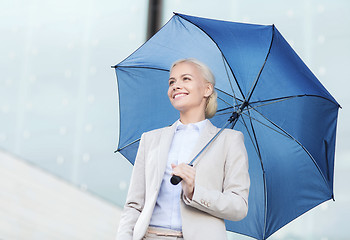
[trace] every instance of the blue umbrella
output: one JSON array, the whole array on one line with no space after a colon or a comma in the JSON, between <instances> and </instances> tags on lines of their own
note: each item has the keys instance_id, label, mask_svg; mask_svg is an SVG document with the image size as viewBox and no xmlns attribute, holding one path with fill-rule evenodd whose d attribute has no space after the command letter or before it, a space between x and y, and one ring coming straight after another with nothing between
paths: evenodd
<instances>
[{"instance_id":1,"label":"blue umbrella","mask_svg":"<svg viewBox=\"0 0 350 240\"><path fill-rule=\"evenodd\" d=\"M237 117L236 124L231 123L227 126L243 132L249 159L251 183L248 216L240 222L226 221L227 230L232 231L260 239L266 239L276 231L294 219L323 202L333 198L333 178L337 115L340 106L322 85L284 39L274 25L253 25L208 19L184 15L175 13L168 23L149 40L123 61L115 66L117 77L119 99L120 123L118 151L133 164L136 154L140 137L143 132L169 125L176 121L178 113L171 105L167 97L169 69L173 62L182 58L196 58L205 63L212 69L217 81L216 88L218 95L218 113L210 120L218 127L222 127L233 114Z\"/></svg>"}]
</instances>

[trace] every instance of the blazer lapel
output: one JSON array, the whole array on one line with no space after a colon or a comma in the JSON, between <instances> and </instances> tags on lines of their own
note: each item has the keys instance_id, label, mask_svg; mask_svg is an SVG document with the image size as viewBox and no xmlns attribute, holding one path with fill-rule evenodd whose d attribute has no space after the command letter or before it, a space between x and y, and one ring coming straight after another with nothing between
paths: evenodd
<instances>
[{"instance_id":1,"label":"blazer lapel","mask_svg":"<svg viewBox=\"0 0 350 240\"><path fill-rule=\"evenodd\" d=\"M164 128L161 134L159 144L160 142L159 151L157 165L157 182L160 184L162 181L166 167L170 148L175 131L176 124L175 123L169 127Z\"/></svg>"},{"instance_id":2,"label":"blazer lapel","mask_svg":"<svg viewBox=\"0 0 350 240\"><path fill-rule=\"evenodd\" d=\"M168 158L168 156L173 137L175 132L176 125L175 123L169 127L164 128L161 134L159 143L160 143L158 156L157 163L157 172L156 170L158 184L161 184L164 174ZM208 120L202 131L197 143L192 152L190 160L192 160L203 148L219 130ZM198 158L193 164L195 166L197 163Z\"/></svg>"},{"instance_id":3,"label":"blazer lapel","mask_svg":"<svg viewBox=\"0 0 350 240\"><path fill-rule=\"evenodd\" d=\"M190 162L194 158L215 135L215 134L220 130L216 127L208 120L202 131L200 135L197 143L191 155ZM194 166L198 163L198 159L201 158L201 154L195 161L193 164ZM208 147L210 147L209 145Z\"/></svg>"}]
</instances>

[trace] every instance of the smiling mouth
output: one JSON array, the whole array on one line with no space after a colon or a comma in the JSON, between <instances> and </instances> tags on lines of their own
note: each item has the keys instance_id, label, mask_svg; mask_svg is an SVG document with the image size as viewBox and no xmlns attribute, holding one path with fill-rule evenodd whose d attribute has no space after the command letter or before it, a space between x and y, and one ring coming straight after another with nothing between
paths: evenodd
<instances>
[{"instance_id":1,"label":"smiling mouth","mask_svg":"<svg viewBox=\"0 0 350 240\"><path fill-rule=\"evenodd\" d=\"M175 94L173 97L173 99L175 99L185 96L189 95L185 93L177 93L179 94Z\"/></svg>"}]
</instances>

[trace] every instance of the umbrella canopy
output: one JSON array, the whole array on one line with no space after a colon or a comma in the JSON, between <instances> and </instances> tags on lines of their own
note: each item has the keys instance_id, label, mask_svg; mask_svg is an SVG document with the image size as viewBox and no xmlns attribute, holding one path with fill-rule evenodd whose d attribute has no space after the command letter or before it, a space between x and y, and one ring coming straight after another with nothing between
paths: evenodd
<instances>
[{"instance_id":1,"label":"umbrella canopy","mask_svg":"<svg viewBox=\"0 0 350 240\"><path fill-rule=\"evenodd\" d=\"M179 114L171 105L167 96L169 69L173 62L182 58L196 58L208 65L216 77L216 89L218 93L218 113L210 120L218 127L223 126L232 114L240 108L245 101L244 108L233 128L244 133L249 160L251 183L248 216L240 222L226 221L227 230L247 235L259 239L265 239L289 222L321 203L333 198L333 177L336 131L337 117L339 105L312 73L281 35L274 25L267 26L229 22L195 17L175 13L168 23L147 42L115 67L117 78L119 98L120 123L118 151L133 164L137 151L139 138L143 132L169 125L178 120Z\"/></svg>"}]
</instances>

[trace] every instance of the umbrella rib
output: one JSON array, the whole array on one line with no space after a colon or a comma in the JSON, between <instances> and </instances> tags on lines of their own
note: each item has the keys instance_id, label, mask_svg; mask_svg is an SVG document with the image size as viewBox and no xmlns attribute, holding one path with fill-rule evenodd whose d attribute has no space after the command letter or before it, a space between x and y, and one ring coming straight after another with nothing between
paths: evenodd
<instances>
[{"instance_id":1,"label":"umbrella rib","mask_svg":"<svg viewBox=\"0 0 350 240\"><path fill-rule=\"evenodd\" d=\"M252 120L252 118L249 111L248 110L248 114L246 114L250 121L249 121L253 132L254 140L255 140L258 152L258 156L261 161L261 164L263 168L262 160L261 155L261 154L258 144L257 137L256 139L256 134L254 129L253 124L251 120Z\"/></svg>"},{"instance_id":2,"label":"umbrella rib","mask_svg":"<svg viewBox=\"0 0 350 240\"><path fill-rule=\"evenodd\" d=\"M225 103L229 106L231 107L229 108L233 108L236 107L226 101L219 97L217 97L218 99Z\"/></svg>"},{"instance_id":3,"label":"umbrella rib","mask_svg":"<svg viewBox=\"0 0 350 240\"><path fill-rule=\"evenodd\" d=\"M227 77L229 83L233 94L233 98L237 107L238 104L235 93L230 77L227 70L226 63L228 62L226 62L224 57L222 53L221 55L222 55L223 62L225 69Z\"/></svg>"},{"instance_id":4,"label":"umbrella rib","mask_svg":"<svg viewBox=\"0 0 350 240\"><path fill-rule=\"evenodd\" d=\"M275 27L276 26L272 25L272 36L270 44L269 49L264 62L254 82L245 99L246 102L249 102L252 95L257 85L258 81L260 78L262 72L264 68L271 51L275 34Z\"/></svg>"},{"instance_id":5,"label":"umbrella rib","mask_svg":"<svg viewBox=\"0 0 350 240\"><path fill-rule=\"evenodd\" d=\"M246 112L250 110L254 110L259 107L261 107L284 101L292 99L292 98L301 97L305 96L306 95L302 95L298 96L292 96L281 98L274 99L261 101L255 102L253 102L249 104L247 109L243 110L243 112ZM267 102L269 101L274 101L272 102L271 102L255 106L252 107L251 105L255 103L263 102ZM257 119L254 120L258 121ZM268 127L270 126L265 125ZM264 124L261 122L260 122L260 123ZM278 99L280 100L277 100Z\"/></svg>"},{"instance_id":6,"label":"umbrella rib","mask_svg":"<svg viewBox=\"0 0 350 240\"><path fill-rule=\"evenodd\" d=\"M166 69L153 67L141 66L121 66L115 65L117 66L112 66L112 68L138 68L149 69L156 70L165 71L169 72L171 70Z\"/></svg>"},{"instance_id":7,"label":"umbrella rib","mask_svg":"<svg viewBox=\"0 0 350 240\"><path fill-rule=\"evenodd\" d=\"M220 116L224 115L231 114L231 112L225 112L223 113L217 114L214 116Z\"/></svg>"},{"instance_id":8,"label":"umbrella rib","mask_svg":"<svg viewBox=\"0 0 350 240\"><path fill-rule=\"evenodd\" d=\"M216 90L225 94L230 97L232 97L234 96L224 91L219 89L220 88L215 88ZM241 100L240 99L240 101L241 101Z\"/></svg>"},{"instance_id":9,"label":"umbrella rib","mask_svg":"<svg viewBox=\"0 0 350 240\"><path fill-rule=\"evenodd\" d=\"M263 175L264 191L264 224L263 239L265 239L266 232L267 218L267 188L265 172L260 150L256 135L256 134L252 120L250 113L250 111L248 111L249 118L251 127L253 133L254 139L256 143L256 147L262 170Z\"/></svg>"},{"instance_id":10,"label":"umbrella rib","mask_svg":"<svg viewBox=\"0 0 350 240\"><path fill-rule=\"evenodd\" d=\"M189 22L195 26L208 36L213 42L217 47L222 55L222 56L225 60L227 63L227 60L220 47L214 39L202 28L196 24L192 22L187 19L186 19L180 15L177 15L186 21ZM231 72L240 92L244 99L244 94L240 86L230 65L228 65Z\"/></svg>"},{"instance_id":11,"label":"umbrella rib","mask_svg":"<svg viewBox=\"0 0 350 240\"><path fill-rule=\"evenodd\" d=\"M261 113L255 109L252 109L259 114L269 122L275 126L275 127L279 129L283 132L299 145L307 154L313 162L316 167L321 175L327 186L330 192L332 192L325 177L316 161L309 151L305 148L305 146L290 134L282 128L272 121L265 116Z\"/></svg>"},{"instance_id":12,"label":"umbrella rib","mask_svg":"<svg viewBox=\"0 0 350 240\"><path fill-rule=\"evenodd\" d=\"M252 143L257 154L258 155L259 155L258 151L251 135L249 129L248 131L248 127L243 117L239 120L243 125L244 125L247 130L247 132ZM249 119L249 116L248 117Z\"/></svg>"},{"instance_id":13,"label":"umbrella rib","mask_svg":"<svg viewBox=\"0 0 350 240\"><path fill-rule=\"evenodd\" d=\"M114 153L119 152L125 148L141 140L139 139L141 138L139 138L135 140L121 148L119 148L113 152L116 152Z\"/></svg>"},{"instance_id":14,"label":"umbrella rib","mask_svg":"<svg viewBox=\"0 0 350 240\"><path fill-rule=\"evenodd\" d=\"M229 106L231 107L228 107L217 110L217 113L220 112L222 112L233 108L233 106ZM226 112L223 114L232 114L232 112ZM214 116L219 115L221 114L214 114L216 115Z\"/></svg>"},{"instance_id":15,"label":"umbrella rib","mask_svg":"<svg viewBox=\"0 0 350 240\"><path fill-rule=\"evenodd\" d=\"M263 101L255 102L256 103L263 102L267 102L267 103L259 105L253 106L254 107L250 106L255 103L253 101L251 104L250 102L249 108L250 107L249 110L257 109L256 108L265 106L270 105L276 103L282 102L288 100L298 97L299 96L289 96L291 97L280 98L279 100L275 99L271 100L267 100ZM270 101L272 102L269 102Z\"/></svg>"},{"instance_id":16,"label":"umbrella rib","mask_svg":"<svg viewBox=\"0 0 350 240\"><path fill-rule=\"evenodd\" d=\"M294 139L289 136L285 134L283 133L285 132L280 132L264 123L257 119L245 113L241 113L244 115L259 123L272 130L275 131L275 132L280 134L288 138L292 139Z\"/></svg>"},{"instance_id":17,"label":"umbrella rib","mask_svg":"<svg viewBox=\"0 0 350 240\"><path fill-rule=\"evenodd\" d=\"M254 148L257 154L260 161L263 174L264 188L264 224L263 239L265 239L266 230L267 218L267 197L266 190L267 188L265 172L261 156L259 149L258 151L258 146L255 144L258 144L257 141L254 129L251 121L251 126L254 134L255 143L253 139L253 138L243 117L239 120L243 122L243 124L247 130L247 132ZM250 120L253 119L255 119L250 116L251 115L245 114Z\"/></svg>"},{"instance_id":18,"label":"umbrella rib","mask_svg":"<svg viewBox=\"0 0 350 240\"><path fill-rule=\"evenodd\" d=\"M316 97L321 98L325 100L327 100L335 104L334 102L329 99L322 96L309 94L304 94L302 95L298 95L282 97L278 98L263 100L262 101L250 102L250 106L251 105L258 103L266 103L264 104L258 105L250 108L250 109L254 109L258 107L269 105L275 103L281 102L286 100L295 99L293 98L308 97ZM336 104L337 106L339 105L337 104Z\"/></svg>"},{"instance_id":19,"label":"umbrella rib","mask_svg":"<svg viewBox=\"0 0 350 240\"><path fill-rule=\"evenodd\" d=\"M222 90L218 88L216 88L214 89L222 93L223 93L232 98L236 98L234 99L237 100L241 102L242 102L244 101L240 99ZM238 107L238 102L237 105Z\"/></svg>"},{"instance_id":20,"label":"umbrella rib","mask_svg":"<svg viewBox=\"0 0 350 240\"><path fill-rule=\"evenodd\" d=\"M218 96L216 97L220 100L230 106L230 107L218 110L217 112L219 112L225 110L234 108L239 106L238 100L239 101L243 102L242 100L236 97L231 95L232 94L226 93L227 92L221 90L217 88L215 88L216 90L225 94L232 98L234 98L236 102L236 105L233 105L229 103L222 98Z\"/></svg>"}]
</instances>

